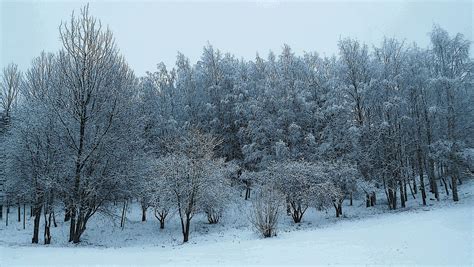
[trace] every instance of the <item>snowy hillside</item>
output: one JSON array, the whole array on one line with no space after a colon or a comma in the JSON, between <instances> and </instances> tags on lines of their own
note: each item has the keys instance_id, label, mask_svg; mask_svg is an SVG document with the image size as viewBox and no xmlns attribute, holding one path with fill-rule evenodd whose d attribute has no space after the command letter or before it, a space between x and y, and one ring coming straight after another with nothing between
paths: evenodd
<instances>
[{"instance_id":1,"label":"snowy hillside","mask_svg":"<svg viewBox=\"0 0 474 267\"><path fill-rule=\"evenodd\" d=\"M389 212L381 205L366 209L361 201L356 201L352 207L346 205L344 218L336 219L331 209L328 213L312 210L300 225L293 225L289 216L280 224L278 237L263 239L251 230L243 210L227 215L225 223L216 225L206 224L205 218L200 218L192 232L190 243L182 245L177 218L173 218L164 230L159 231L159 223L150 215L148 222L141 223L138 207L131 209L124 229L120 228L115 217L103 217L92 222L89 231L79 246L68 244L67 239L68 224L52 229L55 243L47 247L40 245L30 245L28 241L31 236L31 224L23 231L21 223L13 222L7 229L4 224L0 228L0 245L2 266L22 265L123 265L208 265L212 264L237 265L262 264L276 265L353 264L440 264L473 265L473 215L474 199L469 191L461 192L461 199L457 204L446 200L439 202L433 201L426 207L420 207L416 201L409 201L415 207ZM463 188L467 190L473 189L470 183Z\"/></svg>"}]
</instances>

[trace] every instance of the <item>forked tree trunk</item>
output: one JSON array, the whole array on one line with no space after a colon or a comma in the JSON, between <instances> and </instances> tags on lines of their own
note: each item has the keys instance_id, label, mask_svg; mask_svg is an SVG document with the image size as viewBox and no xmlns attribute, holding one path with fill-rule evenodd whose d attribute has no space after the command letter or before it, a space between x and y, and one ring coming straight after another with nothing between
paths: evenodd
<instances>
[{"instance_id":1,"label":"forked tree trunk","mask_svg":"<svg viewBox=\"0 0 474 267\"><path fill-rule=\"evenodd\" d=\"M334 203L334 207L336 212L336 217L340 217L342 214L342 203L343 202L339 201L336 203L338 204Z\"/></svg>"},{"instance_id":2,"label":"forked tree trunk","mask_svg":"<svg viewBox=\"0 0 474 267\"><path fill-rule=\"evenodd\" d=\"M190 214L186 214L186 216L183 221L183 219L181 219L182 229L183 237L183 241L184 243L188 242L189 238L190 226L190 220L191 222Z\"/></svg>"},{"instance_id":3,"label":"forked tree trunk","mask_svg":"<svg viewBox=\"0 0 474 267\"><path fill-rule=\"evenodd\" d=\"M296 223L300 223L305 212L307 208L308 207L303 208L300 203L297 204L293 202L290 202L290 213L295 224Z\"/></svg>"},{"instance_id":4,"label":"forked tree trunk","mask_svg":"<svg viewBox=\"0 0 474 267\"><path fill-rule=\"evenodd\" d=\"M80 242L80 238L82 234L82 217L79 215L77 219L76 226L75 225L75 230L73 238L73 241L71 241L75 244L78 244Z\"/></svg>"},{"instance_id":5,"label":"forked tree trunk","mask_svg":"<svg viewBox=\"0 0 474 267\"><path fill-rule=\"evenodd\" d=\"M70 240L75 244L79 243L82 235L86 229L86 225L91 213L90 207L84 206L80 206L78 210L71 212L71 224L74 222L72 229L72 236L70 236Z\"/></svg>"},{"instance_id":6,"label":"forked tree trunk","mask_svg":"<svg viewBox=\"0 0 474 267\"><path fill-rule=\"evenodd\" d=\"M50 211L45 206L44 215L45 222L44 235L44 244L50 244L51 242L50 226L51 226L52 215Z\"/></svg>"},{"instance_id":7,"label":"forked tree trunk","mask_svg":"<svg viewBox=\"0 0 474 267\"><path fill-rule=\"evenodd\" d=\"M34 221L33 232L32 243L33 243L37 244L39 241L39 228L42 210L42 205L40 204L36 204L34 208Z\"/></svg>"},{"instance_id":8,"label":"forked tree trunk","mask_svg":"<svg viewBox=\"0 0 474 267\"><path fill-rule=\"evenodd\" d=\"M74 234L72 242L75 244L79 243L82 235L86 229L86 225L90 215L90 211L88 207L80 207L79 210L76 220L76 222Z\"/></svg>"},{"instance_id":9,"label":"forked tree trunk","mask_svg":"<svg viewBox=\"0 0 474 267\"><path fill-rule=\"evenodd\" d=\"M157 218L160 223L160 229L164 229L165 224L165 220L168 214L168 210L166 209L162 209L159 213L155 208L155 210L154 214L156 218Z\"/></svg>"}]
</instances>

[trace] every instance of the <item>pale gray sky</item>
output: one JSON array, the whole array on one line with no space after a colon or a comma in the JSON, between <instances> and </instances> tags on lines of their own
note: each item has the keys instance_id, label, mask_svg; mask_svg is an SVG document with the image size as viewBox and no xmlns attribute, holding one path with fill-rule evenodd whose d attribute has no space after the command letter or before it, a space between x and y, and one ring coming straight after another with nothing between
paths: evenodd
<instances>
[{"instance_id":1,"label":"pale gray sky","mask_svg":"<svg viewBox=\"0 0 474 267\"><path fill-rule=\"evenodd\" d=\"M294 2L272 1L194 1L90 1L90 12L111 28L114 33L119 48L137 74L142 75L148 70L154 70L157 63L162 61L168 65L174 65L177 51L181 51L194 62L199 59L203 47L208 41L224 52L229 52L246 59L253 59L258 51L265 58L269 50L279 53L283 44L287 43L298 53L305 51L316 51L323 55L331 55L337 52L337 41L342 37L354 37L371 45L379 43L384 35L404 39L409 43L414 41L424 48L430 44L428 34L435 23L452 33L460 32L465 35L469 40L473 40L473 17L474 9L472 1L353 1L316 1ZM58 36L58 27L61 21L67 20L73 10L78 10L86 1L10 1L0 0L0 64L2 68L10 62L16 62L23 71L27 69L33 57L37 56L42 50L54 52L61 48Z\"/></svg>"}]
</instances>

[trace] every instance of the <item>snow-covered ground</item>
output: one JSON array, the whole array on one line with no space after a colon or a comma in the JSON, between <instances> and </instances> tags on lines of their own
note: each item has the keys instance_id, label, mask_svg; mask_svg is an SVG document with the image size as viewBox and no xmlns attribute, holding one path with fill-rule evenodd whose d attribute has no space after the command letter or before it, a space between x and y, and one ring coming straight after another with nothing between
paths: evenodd
<instances>
[{"instance_id":1,"label":"snow-covered ground","mask_svg":"<svg viewBox=\"0 0 474 267\"><path fill-rule=\"evenodd\" d=\"M47 247L43 245L30 245L31 233L31 220L24 231L20 223L14 221L6 228L3 220L0 229L0 266L25 265L95 265L255 265L282 265L353 264L379 264L474 265L473 230L473 215L474 199L471 194L474 187L470 184L461 187L461 200L457 203L447 200L438 202L430 201L427 207L418 206L418 200L409 200L410 208L387 213L385 205L379 205L374 208L365 208L362 201L357 201L354 206L344 206L345 217L336 219L333 210L323 212L312 210L303 218L304 222L298 225L293 224L288 217L283 218L278 236L273 238L262 239L250 228L245 215L245 203L241 203L244 208L234 209L233 214L228 214L222 224L208 225L202 217L193 218L191 238L189 244L181 244L179 224L176 217L170 220L165 230L160 231L158 222L150 214L147 222L141 223L138 206L130 210L125 228L121 229L117 223L119 219L114 217L99 216L93 220L88 228L81 244L76 246L67 243L67 224L52 228L53 244ZM11 212L11 219L15 220L15 212Z\"/></svg>"}]
</instances>

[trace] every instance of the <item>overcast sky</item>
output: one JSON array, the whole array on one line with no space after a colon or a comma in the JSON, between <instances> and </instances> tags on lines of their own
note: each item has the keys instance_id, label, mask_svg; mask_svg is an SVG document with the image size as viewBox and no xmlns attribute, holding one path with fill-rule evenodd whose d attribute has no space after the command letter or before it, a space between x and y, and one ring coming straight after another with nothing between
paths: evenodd
<instances>
[{"instance_id":1,"label":"overcast sky","mask_svg":"<svg viewBox=\"0 0 474 267\"><path fill-rule=\"evenodd\" d=\"M342 37L354 37L371 45L380 43L383 36L405 39L407 43L416 42L423 47L429 46L428 34L435 23L452 33L460 32L465 35L469 40L473 40L473 17L474 9L472 1L396 1L383 2L374 0L362 2L352 1L316 1L308 2L258 1L225 1L225 3L213 1L155 1L90 1L90 12L111 28L114 33L119 48L137 74L142 75L147 71L154 70L157 63L162 61L169 65L174 65L177 51L181 51L194 62L199 59L203 47L208 41L224 52L231 52L240 58L253 59L258 51L263 57L271 50L279 53L283 44L288 43L297 54L306 51L316 51L322 55L331 55L337 52L337 41ZM60 48L58 29L60 22L68 19L73 10L78 10L86 2L76 1L8 1L0 0L0 41L0 68L11 62L16 62L23 71L27 69L33 57L37 56L42 50L54 52ZM471 45L471 58L474 51Z\"/></svg>"}]
</instances>

